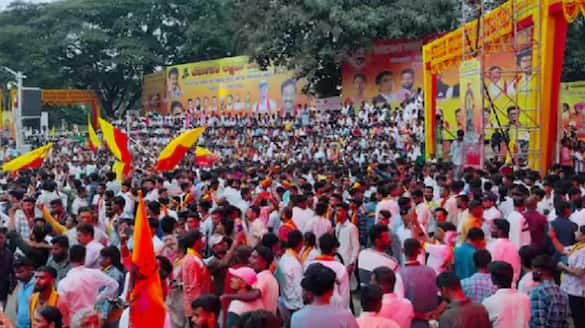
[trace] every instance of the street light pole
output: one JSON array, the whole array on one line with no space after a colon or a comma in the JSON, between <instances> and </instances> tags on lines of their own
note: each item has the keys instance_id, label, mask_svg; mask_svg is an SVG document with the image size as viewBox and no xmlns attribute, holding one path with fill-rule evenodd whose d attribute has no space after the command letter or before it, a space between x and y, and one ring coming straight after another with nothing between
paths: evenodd
<instances>
[{"instance_id":1,"label":"street light pole","mask_svg":"<svg viewBox=\"0 0 585 328\"><path fill-rule=\"evenodd\" d=\"M13 75L16 80L17 84L17 107L16 112L13 112L13 118L15 126L15 134L16 150L19 152L23 151L23 137L24 137L22 129L22 119L21 121L22 113L23 87L23 81L26 77L22 72L18 71L18 72L4 66L1 66L4 70Z\"/></svg>"}]
</instances>

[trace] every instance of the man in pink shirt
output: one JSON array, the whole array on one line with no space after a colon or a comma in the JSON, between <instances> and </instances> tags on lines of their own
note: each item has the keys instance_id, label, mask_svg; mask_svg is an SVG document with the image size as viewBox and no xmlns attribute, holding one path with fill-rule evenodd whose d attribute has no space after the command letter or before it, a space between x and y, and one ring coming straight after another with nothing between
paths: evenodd
<instances>
[{"instance_id":1,"label":"man in pink shirt","mask_svg":"<svg viewBox=\"0 0 585 328\"><path fill-rule=\"evenodd\" d=\"M487 249L490 253L492 257L492 261L503 261L508 263L512 266L514 274L513 281L513 287L520 277L521 265L521 261L518 249L514 243L508 238L510 229L510 223L504 219L497 219L493 221L491 234L493 238L487 245Z\"/></svg>"},{"instance_id":2,"label":"man in pink shirt","mask_svg":"<svg viewBox=\"0 0 585 328\"><path fill-rule=\"evenodd\" d=\"M380 316L390 319L397 323L400 328L410 328L412 320L414 317L414 309L412 303L407 299L399 296L394 293L394 288L396 281L396 275L390 268L383 266L374 269L372 276L372 283L378 285L382 288L384 293L382 301L382 306L379 312Z\"/></svg>"},{"instance_id":3,"label":"man in pink shirt","mask_svg":"<svg viewBox=\"0 0 585 328\"><path fill-rule=\"evenodd\" d=\"M210 293L211 289L211 280L209 272L202 259L200 253L204 245L202 238L202 233L198 230L191 230L179 240L179 245L186 253L183 260L180 275L183 283L185 316L188 318L192 315L191 301L204 294Z\"/></svg>"}]
</instances>

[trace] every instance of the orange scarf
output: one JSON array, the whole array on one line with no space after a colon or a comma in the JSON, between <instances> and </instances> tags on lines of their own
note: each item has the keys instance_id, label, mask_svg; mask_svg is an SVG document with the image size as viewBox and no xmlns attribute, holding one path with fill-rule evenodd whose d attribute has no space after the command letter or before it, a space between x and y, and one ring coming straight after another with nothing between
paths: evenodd
<instances>
[{"instance_id":1,"label":"orange scarf","mask_svg":"<svg viewBox=\"0 0 585 328\"><path fill-rule=\"evenodd\" d=\"M296 259L297 259L297 261L301 264L303 263L301 258L299 257L298 253L294 250L290 248L288 250L287 248L287 253L288 253Z\"/></svg>"},{"instance_id":2,"label":"orange scarf","mask_svg":"<svg viewBox=\"0 0 585 328\"><path fill-rule=\"evenodd\" d=\"M316 261L335 261L337 260L333 257L335 256L327 255L320 255L315 258Z\"/></svg>"},{"instance_id":3,"label":"orange scarf","mask_svg":"<svg viewBox=\"0 0 585 328\"><path fill-rule=\"evenodd\" d=\"M304 264L312 250L313 250L313 247L311 246L306 248L305 248L302 253L301 258L301 264Z\"/></svg>"}]
</instances>

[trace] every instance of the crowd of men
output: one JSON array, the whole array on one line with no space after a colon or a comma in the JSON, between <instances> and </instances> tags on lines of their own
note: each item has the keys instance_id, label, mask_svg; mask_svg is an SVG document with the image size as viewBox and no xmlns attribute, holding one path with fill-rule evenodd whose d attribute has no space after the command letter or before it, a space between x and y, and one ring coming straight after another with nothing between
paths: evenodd
<instances>
[{"instance_id":1,"label":"crowd of men","mask_svg":"<svg viewBox=\"0 0 585 328\"><path fill-rule=\"evenodd\" d=\"M141 118L129 123L133 157L132 172L119 181L111 170L112 157L106 148L94 153L80 143L58 140L42 168L1 175L3 208L0 215L0 283L1 327L129 327L128 292L133 288L131 276L134 222L139 190L144 197L167 313L164 327L451 327L585 327L585 177L566 166L554 165L545 177L529 169L491 166L483 170L454 167L449 161L421 159L422 125L415 106L398 112L366 107L359 109L348 107L339 112L299 113L298 117L225 117ZM209 126L199 143L219 155L219 159L208 167L197 166L195 154L188 154L175 171L159 173L152 169L161 148L184 127Z\"/></svg>"}]
</instances>

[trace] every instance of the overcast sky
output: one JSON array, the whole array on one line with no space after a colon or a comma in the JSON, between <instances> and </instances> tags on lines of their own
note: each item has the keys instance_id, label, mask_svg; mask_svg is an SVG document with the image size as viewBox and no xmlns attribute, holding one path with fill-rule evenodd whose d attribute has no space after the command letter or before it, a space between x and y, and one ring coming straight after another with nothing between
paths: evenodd
<instances>
[{"instance_id":1,"label":"overcast sky","mask_svg":"<svg viewBox=\"0 0 585 328\"><path fill-rule=\"evenodd\" d=\"M12 0L0 0L0 10L5 9L7 5L14 1ZM50 2L55 0L24 0L26 2L37 3Z\"/></svg>"}]
</instances>

